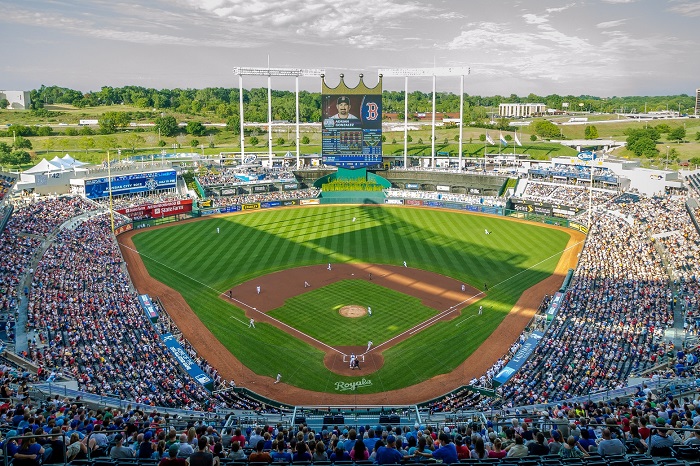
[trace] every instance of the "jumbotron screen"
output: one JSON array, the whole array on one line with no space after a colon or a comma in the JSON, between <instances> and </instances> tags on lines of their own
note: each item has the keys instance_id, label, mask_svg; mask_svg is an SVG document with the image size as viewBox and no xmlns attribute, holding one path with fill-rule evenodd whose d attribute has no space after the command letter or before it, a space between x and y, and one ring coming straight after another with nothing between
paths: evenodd
<instances>
[{"instance_id":1,"label":"jumbotron screen","mask_svg":"<svg viewBox=\"0 0 700 466\"><path fill-rule=\"evenodd\" d=\"M322 105L322 159L324 164L352 169L380 165L382 160L381 80L374 89L367 88L361 80L358 86L354 88L348 88L341 79L340 85L334 89L323 86Z\"/></svg>"}]
</instances>

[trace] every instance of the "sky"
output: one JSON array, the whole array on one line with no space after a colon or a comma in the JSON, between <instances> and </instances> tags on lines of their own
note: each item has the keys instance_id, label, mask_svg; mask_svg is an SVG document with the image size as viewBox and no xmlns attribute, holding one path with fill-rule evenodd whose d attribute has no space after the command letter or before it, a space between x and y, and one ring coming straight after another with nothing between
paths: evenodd
<instances>
[{"instance_id":1,"label":"sky","mask_svg":"<svg viewBox=\"0 0 700 466\"><path fill-rule=\"evenodd\" d=\"M130 85L160 89L169 88L239 87L233 67L324 68L328 85L335 86L343 73L348 86L356 85L362 73L368 86L375 86L379 69L400 68L469 67L470 73L465 78L465 93L472 95L573 95L614 96L690 94L700 87L700 0L197 0L12 0L0 0L0 90L31 90L43 85L55 85L87 92L106 86L120 87ZM437 91L459 93L460 78L456 76L436 77ZM409 91L432 89L432 77L413 77L408 80ZM272 89L294 90L295 78L273 77ZM384 77L384 90L404 90L404 77ZM301 89L320 92L321 78L299 78ZM267 78L245 76L243 88L267 87Z\"/></svg>"}]
</instances>

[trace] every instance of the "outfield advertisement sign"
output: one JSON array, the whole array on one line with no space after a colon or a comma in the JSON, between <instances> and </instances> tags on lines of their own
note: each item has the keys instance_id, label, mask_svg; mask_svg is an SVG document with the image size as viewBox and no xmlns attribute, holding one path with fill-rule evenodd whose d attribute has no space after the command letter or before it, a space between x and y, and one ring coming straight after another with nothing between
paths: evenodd
<instances>
[{"instance_id":1,"label":"outfield advertisement sign","mask_svg":"<svg viewBox=\"0 0 700 466\"><path fill-rule=\"evenodd\" d=\"M405 185L405 189L412 189L416 190L420 189L420 185L417 183L406 183Z\"/></svg>"},{"instance_id":2,"label":"outfield advertisement sign","mask_svg":"<svg viewBox=\"0 0 700 466\"><path fill-rule=\"evenodd\" d=\"M231 213L241 211L241 205L232 205L230 206L221 207L210 209L204 209L200 210L200 216L204 216L216 214Z\"/></svg>"},{"instance_id":3,"label":"outfield advertisement sign","mask_svg":"<svg viewBox=\"0 0 700 466\"><path fill-rule=\"evenodd\" d=\"M299 188L299 184L297 183L286 183L281 186L283 191L296 190Z\"/></svg>"},{"instance_id":4,"label":"outfield advertisement sign","mask_svg":"<svg viewBox=\"0 0 700 466\"><path fill-rule=\"evenodd\" d=\"M424 202L423 200L423 205L433 207L444 207L444 203L441 201L425 200Z\"/></svg>"},{"instance_id":5,"label":"outfield advertisement sign","mask_svg":"<svg viewBox=\"0 0 700 466\"><path fill-rule=\"evenodd\" d=\"M531 335L505 367L494 377L493 382L494 387L496 387L504 384L519 370L520 370L541 340L543 336L543 332L535 331Z\"/></svg>"},{"instance_id":6,"label":"outfield advertisement sign","mask_svg":"<svg viewBox=\"0 0 700 466\"><path fill-rule=\"evenodd\" d=\"M193 201L189 198L184 200L172 201L154 204L149 204L121 209L117 209L117 212L127 216L132 219L158 218L162 217L175 215L192 211L192 205Z\"/></svg>"},{"instance_id":7,"label":"outfield advertisement sign","mask_svg":"<svg viewBox=\"0 0 700 466\"><path fill-rule=\"evenodd\" d=\"M247 203L245 204L241 204L241 210L245 211L246 210L256 210L261 208L261 204L259 203Z\"/></svg>"},{"instance_id":8,"label":"outfield advertisement sign","mask_svg":"<svg viewBox=\"0 0 700 466\"><path fill-rule=\"evenodd\" d=\"M160 336L168 349L179 363L183 370L191 377L210 391L214 388L212 379L204 373L200 367L196 364L172 334L167 333Z\"/></svg>"},{"instance_id":9,"label":"outfield advertisement sign","mask_svg":"<svg viewBox=\"0 0 700 466\"><path fill-rule=\"evenodd\" d=\"M263 202L259 205L261 205L261 208L265 208L280 207L281 205L281 201L266 201L268 202Z\"/></svg>"},{"instance_id":10,"label":"outfield advertisement sign","mask_svg":"<svg viewBox=\"0 0 700 466\"><path fill-rule=\"evenodd\" d=\"M569 218L574 216L582 210L577 207L568 206L563 204L554 204L537 201L514 199L509 200L512 206L511 209L520 212L533 213L539 215L560 217L565 218Z\"/></svg>"},{"instance_id":11,"label":"outfield advertisement sign","mask_svg":"<svg viewBox=\"0 0 700 466\"><path fill-rule=\"evenodd\" d=\"M422 200L410 199L405 199L404 202L405 205L417 206L421 206L423 205L423 201Z\"/></svg>"},{"instance_id":12,"label":"outfield advertisement sign","mask_svg":"<svg viewBox=\"0 0 700 466\"><path fill-rule=\"evenodd\" d=\"M112 196L129 195L152 191L176 188L176 174L175 170L164 170L162 171L115 176L111 177L111 190ZM89 178L84 180L85 186L85 196L90 199L98 199L108 197L110 194L109 177L102 177L100 178Z\"/></svg>"},{"instance_id":13,"label":"outfield advertisement sign","mask_svg":"<svg viewBox=\"0 0 700 466\"><path fill-rule=\"evenodd\" d=\"M387 204L402 205L404 204L404 200L402 199L388 198L390 199L385 199L385 203Z\"/></svg>"},{"instance_id":14,"label":"outfield advertisement sign","mask_svg":"<svg viewBox=\"0 0 700 466\"><path fill-rule=\"evenodd\" d=\"M299 201L299 205L320 205L320 199L303 199Z\"/></svg>"}]
</instances>

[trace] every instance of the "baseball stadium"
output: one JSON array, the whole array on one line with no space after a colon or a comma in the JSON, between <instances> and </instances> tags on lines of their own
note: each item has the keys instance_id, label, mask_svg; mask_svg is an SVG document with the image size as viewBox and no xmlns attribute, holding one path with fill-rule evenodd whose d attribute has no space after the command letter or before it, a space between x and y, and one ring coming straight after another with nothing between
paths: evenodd
<instances>
[{"instance_id":1,"label":"baseball stadium","mask_svg":"<svg viewBox=\"0 0 700 466\"><path fill-rule=\"evenodd\" d=\"M279 462L306 464L493 463L527 466L577 464L604 466L695 464L700 455L700 405L696 383L700 227L697 222L700 181L693 173L683 177L614 160L607 148L595 147L545 161L486 153L478 159L434 152L428 156L381 154L381 76L378 87L323 86L323 150L317 155L224 153L215 158L147 158L91 167L69 156L46 161L22 173L0 172L0 303L3 350L2 427L5 458L19 464L26 459L16 441L42 444L43 463L112 466L161 463L163 457L184 458L189 447L210 448L221 463L252 464Z\"/></svg>"}]
</instances>

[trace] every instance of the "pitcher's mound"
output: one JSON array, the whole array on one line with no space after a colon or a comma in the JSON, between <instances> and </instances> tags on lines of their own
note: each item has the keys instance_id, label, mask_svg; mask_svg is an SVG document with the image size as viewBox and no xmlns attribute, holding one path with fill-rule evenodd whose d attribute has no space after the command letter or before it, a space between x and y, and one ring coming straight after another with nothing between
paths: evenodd
<instances>
[{"instance_id":1,"label":"pitcher's mound","mask_svg":"<svg viewBox=\"0 0 700 466\"><path fill-rule=\"evenodd\" d=\"M339 311L340 315L344 317L353 318L358 318L367 315L367 311L366 307L361 306L357 305L348 305L342 307Z\"/></svg>"}]
</instances>

